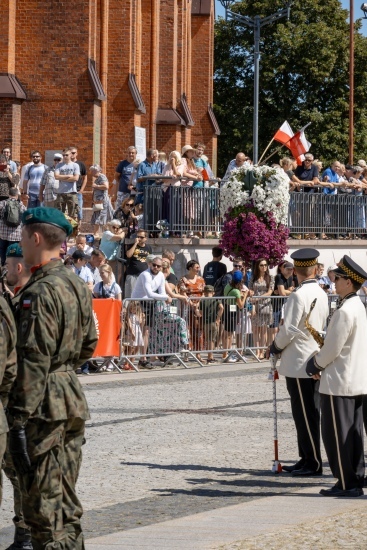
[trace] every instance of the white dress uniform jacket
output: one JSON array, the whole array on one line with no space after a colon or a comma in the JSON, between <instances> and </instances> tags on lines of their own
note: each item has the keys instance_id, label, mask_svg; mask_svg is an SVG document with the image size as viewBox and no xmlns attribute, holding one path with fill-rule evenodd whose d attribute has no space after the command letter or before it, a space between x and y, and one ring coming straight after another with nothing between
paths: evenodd
<instances>
[{"instance_id":1,"label":"white dress uniform jacket","mask_svg":"<svg viewBox=\"0 0 367 550\"><path fill-rule=\"evenodd\" d=\"M315 358L318 365L326 369L321 372L320 393L338 396L357 396L367 394L367 324L366 311L359 297L355 296L346 300L342 306L334 312L329 325L323 346Z\"/></svg>"},{"instance_id":2,"label":"white dress uniform jacket","mask_svg":"<svg viewBox=\"0 0 367 550\"><path fill-rule=\"evenodd\" d=\"M310 316L309 323L318 331L324 330L329 312L327 295L321 288L315 280L308 282L306 281L290 294L285 306L284 322L275 338L275 343L276 347L282 350L280 365L278 372L285 376L293 378L308 378L305 369L307 362L320 348L310 333L306 328L304 322L314 299L317 298L316 304ZM293 325L302 331L307 337L307 339L296 337L289 331L289 325Z\"/></svg>"}]
</instances>

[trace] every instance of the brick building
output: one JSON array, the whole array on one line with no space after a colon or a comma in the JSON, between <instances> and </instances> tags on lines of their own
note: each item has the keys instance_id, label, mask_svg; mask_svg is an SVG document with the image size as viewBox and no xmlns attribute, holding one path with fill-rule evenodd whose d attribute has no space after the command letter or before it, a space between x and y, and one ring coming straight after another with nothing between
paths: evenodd
<instances>
[{"instance_id":1,"label":"brick building","mask_svg":"<svg viewBox=\"0 0 367 550\"><path fill-rule=\"evenodd\" d=\"M26 163L31 148L38 148L43 152L63 149L64 145L73 144L79 146L79 158L89 164L99 162L108 176L112 177L117 161L123 158L126 147L135 142L134 127L146 129L146 147L154 146L167 152L198 140L205 142L212 167L216 170L217 135L219 131L211 106L213 94L213 79L214 0L75 0L71 3L54 0L0 0L0 15L2 30L0 37L0 128L1 144L12 146L14 159Z\"/></svg>"}]
</instances>

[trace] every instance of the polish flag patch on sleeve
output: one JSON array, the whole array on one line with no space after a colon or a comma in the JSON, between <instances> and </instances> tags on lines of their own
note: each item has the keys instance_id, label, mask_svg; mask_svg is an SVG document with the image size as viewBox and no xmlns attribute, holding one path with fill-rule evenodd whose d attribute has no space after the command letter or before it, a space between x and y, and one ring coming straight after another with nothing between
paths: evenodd
<instances>
[{"instance_id":1,"label":"polish flag patch on sleeve","mask_svg":"<svg viewBox=\"0 0 367 550\"><path fill-rule=\"evenodd\" d=\"M29 299L24 299L22 305L23 305L23 309L29 309L31 306L31 300Z\"/></svg>"}]
</instances>

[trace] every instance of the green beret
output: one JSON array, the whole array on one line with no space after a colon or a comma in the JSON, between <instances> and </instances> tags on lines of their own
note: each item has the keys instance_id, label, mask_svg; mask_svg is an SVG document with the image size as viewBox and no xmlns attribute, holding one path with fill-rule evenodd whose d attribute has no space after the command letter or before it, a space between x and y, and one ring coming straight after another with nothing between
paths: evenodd
<instances>
[{"instance_id":1,"label":"green beret","mask_svg":"<svg viewBox=\"0 0 367 550\"><path fill-rule=\"evenodd\" d=\"M71 235L73 230L72 226L66 218L62 212L57 209L48 207L38 207L34 208L28 209L22 214L22 222L24 226L29 225L35 223L43 223L47 224L52 225L61 229L65 232L67 236Z\"/></svg>"},{"instance_id":2,"label":"green beret","mask_svg":"<svg viewBox=\"0 0 367 550\"><path fill-rule=\"evenodd\" d=\"M6 252L6 257L12 257L19 258L23 258L23 254L22 249L18 243L15 243L8 246Z\"/></svg>"}]
</instances>

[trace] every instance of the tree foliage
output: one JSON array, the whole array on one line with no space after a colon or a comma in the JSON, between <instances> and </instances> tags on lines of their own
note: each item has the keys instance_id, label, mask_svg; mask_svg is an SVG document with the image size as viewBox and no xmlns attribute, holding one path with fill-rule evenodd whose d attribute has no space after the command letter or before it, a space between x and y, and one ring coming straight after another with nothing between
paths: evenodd
<instances>
[{"instance_id":1,"label":"tree foliage","mask_svg":"<svg viewBox=\"0 0 367 550\"><path fill-rule=\"evenodd\" d=\"M290 21L284 18L261 28L260 92L259 101L259 155L263 151L283 121L288 120L294 131L311 122L306 134L312 145L311 152L318 158L327 163L336 158L342 162L348 161L349 80L349 32L348 11L341 8L340 0L293 0ZM215 110L222 134L219 139L219 174L224 173L227 164L239 150L252 155L253 96L253 31L232 21L227 22L221 18L215 23ZM355 158L365 158L367 150L367 89L365 76L367 63L367 38L359 33L363 21L359 20L355 25ZM251 17L258 15L265 17L284 7L282 0L243 0L233 5L233 11ZM269 152L276 149L278 145L274 142ZM282 148L281 155L288 151Z\"/></svg>"}]
</instances>

